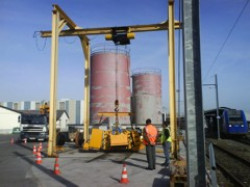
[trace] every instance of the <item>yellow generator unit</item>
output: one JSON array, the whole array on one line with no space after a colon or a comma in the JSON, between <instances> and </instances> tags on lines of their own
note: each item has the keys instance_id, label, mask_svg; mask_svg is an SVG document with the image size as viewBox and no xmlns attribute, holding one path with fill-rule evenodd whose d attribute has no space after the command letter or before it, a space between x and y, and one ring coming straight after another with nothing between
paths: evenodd
<instances>
[{"instance_id":1,"label":"yellow generator unit","mask_svg":"<svg viewBox=\"0 0 250 187\"><path fill-rule=\"evenodd\" d=\"M99 129L92 129L92 132L91 137L89 143L85 143L83 147L84 150L101 150L108 151L117 150L121 150L138 151L144 148L144 146L142 142L141 134L134 130L123 130L121 133L117 134L112 134L112 131L108 130L107 131Z\"/></svg>"}]
</instances>

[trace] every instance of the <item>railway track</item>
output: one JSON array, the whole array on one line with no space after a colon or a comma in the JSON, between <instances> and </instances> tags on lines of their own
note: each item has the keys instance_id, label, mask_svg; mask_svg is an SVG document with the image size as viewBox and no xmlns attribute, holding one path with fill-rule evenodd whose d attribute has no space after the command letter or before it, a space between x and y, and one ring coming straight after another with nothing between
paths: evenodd
<instances>
[{"instance_id":1,"label":"railway track","mask_svg":"<svg viewBox=\"0 0 250 187\"><path fill-rule=\"evenodd\" d=\"M227 154L239 161L249 167L250 170L250 159L248 160L238 155L237 153L233 152L233 150L230 150L230 151L220 146L214 144L214 148L217 149L218 149L226 154Z\"/></svg>"},{"instance_id":2,"label":"railway track","mask_svg":"<svg viewBox=\"0 0 250 187\"><path fill-rule=\"evenodd\" d=\"M250 139L249 138L247 139L243 138L245 139L242 138L240 139L233 139L236 141L250 146Z\"/></svg>"},{"instance_id":3,"label":"railway track","mask_svg":"<svg viewBox=\"0 0 250 187\"><path fill-rule=\"evenodd\" d=\"M249 154L248 150L246 148L238 149L235 148L236 144L231 142L230 141L229 145L225 143L223 144L222 140L221 140L217 142L213 142L215 154L216 164L218 168L222 171L227 178L230 178L230 182L231 180L235 185L236 186L249 187L250 185L250 157L246 155L245 155L241 152L238 150L244 150ZM240 147L240 145L237 146Z\"/></svg>"}]
</instances>

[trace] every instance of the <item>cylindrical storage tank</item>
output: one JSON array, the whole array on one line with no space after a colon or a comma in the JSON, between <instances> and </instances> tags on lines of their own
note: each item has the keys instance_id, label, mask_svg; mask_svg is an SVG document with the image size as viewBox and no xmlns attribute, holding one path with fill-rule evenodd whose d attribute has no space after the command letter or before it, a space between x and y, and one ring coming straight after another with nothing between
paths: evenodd
<instances>
[{"instance_id":1,"label":"cylindrical storage tank","mask_svg":"<svg viewBox=\"0 0 250 187\"><path fill-rule=\"evenodd\" d=\"M145 124L146 120L146 119L150 118L153 124L161 124L162 122L162 94L161 87L162 89L161 72L158 70L141 70L143 71L138 71L133 73L132 78L132 83L133 81L132 87L133 93L132 102L134 124L141 125Z\"/></svg>"},{"instance_id":2,"label":"cylindrical storage tank","mask_svg":"<svg viewBox=\"0 0 250 187\"><path fill-rule=\"evenodd\" d=\"M90 117L91 125L103 124L103 126L108 125L107 127L109 127L115 123L115 117L98 116L98 112L114 112L115 106L115 100L119 100L119 112L130 112L130 100L131 96L130 79L130 60L129 51L124 48L112 46L113 47L94 48L91 52L91 69L90 92ZM119 117L119 124L130 124L130 116L124 117Z\"/></svg>"}]
</instances>

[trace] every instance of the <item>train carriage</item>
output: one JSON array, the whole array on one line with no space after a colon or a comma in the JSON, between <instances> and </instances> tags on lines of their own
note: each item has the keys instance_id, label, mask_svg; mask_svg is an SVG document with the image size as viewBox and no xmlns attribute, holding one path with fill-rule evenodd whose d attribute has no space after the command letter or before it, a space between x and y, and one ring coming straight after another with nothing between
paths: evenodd
<instances>
[{"instance_id":1,"label":"train carriage","mask_svg":"<svg viewBox=\"0 0 250 187\"><path fill-rule=\"evenodd\" d=\"M219 109L219 122L220 132L222 136L237 136L246 135L248 132L248 124L243 110L239 110L227 108L226 107L222 107L220 108ZM211 109L213 110L208 110L204 112L204 115L206 122L208 130L207 132L209 136L215 135L216 137L217 133L217 120L216 109Z\"/></svg>"}]
</instances>

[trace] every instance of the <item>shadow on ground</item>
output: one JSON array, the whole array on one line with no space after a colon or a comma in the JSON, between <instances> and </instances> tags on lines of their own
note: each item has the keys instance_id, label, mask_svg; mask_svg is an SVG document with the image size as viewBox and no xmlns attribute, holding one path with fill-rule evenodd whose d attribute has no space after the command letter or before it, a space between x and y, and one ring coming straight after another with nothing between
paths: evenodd
<instances>
[{"instance_id":1,"label":"shadow on ground","mask_svg":"<svg viewBox=\"0 0 250 187\"><path fill-rule=\"evenodd\" d=\"M15 154L30 164L34 166L52 178L59 182L63 185L70 187L77 187L77 185L66 179L58 175L55 175L52 170L50 170L41 165L36 164L34 161L26 157L25 155L21 154L20 153L15 151L14 154Z\"/></svg>"}]
</instances>

